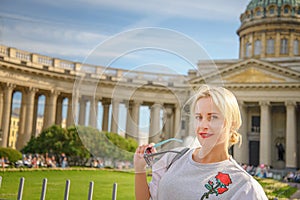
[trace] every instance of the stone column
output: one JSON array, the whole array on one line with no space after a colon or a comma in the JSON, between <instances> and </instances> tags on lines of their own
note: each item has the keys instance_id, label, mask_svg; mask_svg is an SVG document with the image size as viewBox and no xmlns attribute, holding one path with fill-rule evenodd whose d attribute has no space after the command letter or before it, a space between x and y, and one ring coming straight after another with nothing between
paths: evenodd
<instances>
[{"instance_id":1,"label":"stone column","mask_svg":"<svg viewBox=\"0 0 300 200\"><path fill-rule=\"evenodd\" d=\"M86 100L83 96L80 98L79 105L80 103L79 116L79 125L83 126L85 125L86 111Z\"/></svg>"},{"instance_id":2,"label":"stone column","mask_svg":"<svg viewBox=\"0 0 300 200\"><path fill-rule=\"evenodd\" d=\"M244 58L245 52L245 38L244 37L240 37L240 52L239 50L240 54L240 58Z\"/></svg>"},{"instance_id":3,"label":"stone column","mask_svg":"<svg viewBox=\"0 0 300 200\"><path fill-rule=\"evenodd\" d=\"M34 106L33 111L33 118L32 131L32 135L30 136L38 136L36 135L37 133L37 128L38 124L37 122L37 118L42 117L43 119L43 124L41 125L42 127L45 122L45 111L43 116L39 116L38 113L38 109L39 97L40 97L39 95L35 95L34 99L33 108ZM43 129L44 128L41 128L41 132ZM27 114L27 110L26 108L26 112ZM28 103L27 104L28 106Z\"/></svg>"},{"instance_id":4,"label":"stone column","mask_svg":"<svg viewBox=\"0 0 300 200\"><path fill-rule=\"evenodd\" d=\"M26 115L26 120L24 136L23 145L21 146L25 146L30 139L33 133L33 130L35 130L33 127L33 121L37 119L36 118L34 119L35 114L34 113L34 109L35 97L37 90L38 89L32 88L28 88L26 92L27 99L26 100L27 104Z\"/></svg>"},{"instance_id":5,"label":"stone column","mask_svg":"<svg viewBox=\"0 0 300 200\"><path fill-rule=\"evenodd\" d=\"M133 137L132 134L132 129L131 125L132 125L131 121L132 121L131 117L132 109L132 105L130 101L126 101L125 105L127 110L126 117L126 123L125 138L132 137Z\"/></svg>"},{"instance_id":6,"label":"stone column","mask_svg":"<svg viewBox=\"0 0 300 200\"><path fill-rule=\"evenodd\" d=\"M291 101L287 101L286 104L286 118L287 116L286 123L286 167L296 169L297 167L297 141L296 122L296 113L295 106L296 108L296 103Z\"/></svg>"},{"instance_id":7,"label":"stone column","mask_svg":"<svg viewBox=\"0 0 300 200\"><path fill-rule=\"evenodd\" d=\"M280 54L280 48L281 44L280 33L278 32L276 32L275 45L274 44L275 48L275 57L278 57Z\"/></svg>"},{"instance_id":8,"label":"stone column","mask_svg":"<svg viewBox=\"0 0 300 200\"><path fill-rule=\"evenodd\" d=\"M160 141L161 139L161 135L160 118L160 112L162 105L158 103L154 103L151 107L150 120L149 137L149 140L150 144L152 142L156 143Z\"/></svg>"},{"instance_id":9,"label":"stone column","mask_svg":"<svg viewBox=\"0 0 300 200\"><path fill-rule=\"evenodd\" d=\"M112 99L112 108L111 123L111 132L114 133L118 133L119 116L119 108L120 100L118 99Z\"/></svg>"},{"instance_id":10,"label":"stone column","mask_svg":"<svg viewBox=\"0 0 300 200\"><path fill-rule=\"evenodd\" d=\"M288 54L289 52L289 57L293 57L294 55L294 45L295 33L294 32L290 32L290 35L288 43L289 42L288 48L289 48L288 52L289 50Z\"/></svg>"},{"instance_id":11,"label":"stone column","mask_svg":"<svg viewBox=\"0 0 300 200\"><path fill-rule=\"evenodd\" d=\"M242 137L242 143L240 147L239 144L239 143L234 145L234 155L233 155L236 160L241 163L249 163L249 145L247 133L247 125L248 121L247 114L247 109L246 105L242 102L239 102L239 106L241 114L242 122L242 124L239 130L238 129L238 133L240 133Z\"/></svg>"},{"instance_id":12,"label":"stone column","mask_svg":"<svg viewBox=\"0 0 300 200\"><path fill-rule=\"evenodd\" d=\"M163 124L164 122L164 135L163 133L164 139L166 139L170 138L174 136L173 128L173 124L174 118L173 108L169 106L166 106L165 108L164 119Z\"/></svg>"},{"instance_id":13,"label":"stone column","mask_svg":"<svg viewBox=\"0 0 300 200\"><path fill-rule=\"evenodd\" d=\"M72 101L71 103L73 116L74 124L77 126L79 122L79 109L80 111L79 104L79 100L80 96L78 91L75 91L72 96L73 98L72 97Z\"/></svg>"},{"instance_id":14,"label":"stone column","mask_svg":"<svg viewBox=\"0 0 300 200\"><path fill-rule=\"evenodd\" d=\"M7 147L8 139L9 135L9 131L10 127L9 128L10 123L12 98L12 94L15 87L15 85L9 83L4 86L4 98L3 107L2 126L2 136L1 147Z\"/></svg>"},{"instance_id":15,"label":"stone column","mask_svg":"<svg viewBox=\"0 0 300 200\"><path fill-rule=\"evenodd\" d=\"M173 137L176 137L181 138L180 132L181 126L181 109L179 105L177 103L175 106L174 121L173 128L174 132L173 130L174 134ZM177 136L179 133L179 137Z\"/></svg>"},{"instance_id":16,"label":"stone column","mask_svg":"<svg viewBox=\"0 0 300 200\"><path fill-rule=\"evenodd\" d=\"M16 143L16 148L17 150L21 150L23 146L22 147L24 138L25 127L26 113L27 106L26 97L25 91L22 91L22 96L21 105L19 121L19 126L18 135Z\"/></svg>"},{"instance_id":17,"label":"stone column","mask_svg":"<svg viewBox=\"0 0 300 200\"><path fill-rule=\"evenodd\" d=\"M260 158L260 164L264 164L271 165L271 123L270 106L269 102L265 101L261 101L263 102L260 102L261 115L260 130L260 154L259 152Z\"/></svg>"},{"instance_id":18,"label":"stone column","mask_svg":"<svg viewBox=\"0 0 300 200\"><path fill-rule=\"evenodd\" d=\"M45 109L47 109L47 119L44 123L44 128L47 128L55 124L56 112L57 103L57 99L59 94L59 92L55 91L50 91L50 93L45 97L48 99L47 104Z\"/></svg>"},{"instance_id":19,"label":"stone column","mask_svg":"<svg viewBox=\"0 0 300 200\"><path fill-rule=\"evenodd\" d=\"M132 119L131 124L132 132L132 136L139 141L139 114L140 106L141 102L135 101L132 104L132 110L131 117Z\"/></svg>"},{"instance_id":20,"label":"stone column","mask_svg":"<svg viewBox=\"0 0 300 200\"><path fill-rule=\"evenodd\" d=\"M72 96L69 96L68 99L68 103L67 116L66 123L66 127L68 127L72 125L74 125L74 119L72 109Z\"/></svg>"},{"instance_id":21,"label":"stone column","mask_svg":"<svg viewBox=\"0 0 300 200\"><path fill-rule=\"evenodd\" d=\"M4 96L1 90L0 92L0 129L2 126L2 119L1 121L3 114L3 98Z\"/></svg>"},{"instance_id":22,"label":"stone column","mask_svg":"<svg viewBox=\"0 0 300 200\"><path fill-rule=\"evenodd\" d=\"M89 121L89 125L94 128L97 128L97 121L98 105L98 100L95 99L95 97L91 97L90 100L90 106Z\"/></svg>"},{"instance_id":23,"label":"stone column","mask_svg":"<svg viewBox=\"0 0 300 200\"><path fill-rule=\"evenodd\" d=\"M250 35L249 40L251 45L251 49L249 57L253 57L254 55L254 51L255 47L254 49L255 44L254 37L254 33L249 34L249 37Z\"/></svg>"},{"instance_id":24,"label":"stone column","mask_svg":"<svg viewBox=\"0 0 300 200\"><path fill-rule=\"evenodd\" d=\"M55 124L58 125L60 125L61 127L62 123L62 107L63 99L65 99L61 96L59 96L57 100L57 103L56 116Z\"/></svg>"},{"instance_id":25,"label":"stone column","mask_svg":"<svg viewBox=\"0 0 300 200\"><path fill-rule=\"evenodd\" d=\"M104 100L103 102L102 100L103 110L102 126L102 131L108 131L109 114L109 111L110 101L108 100Z\"/></svg>"},{"instance_id":26,"label":"stone column","mask_svg":"<svg viewBox=\"0 0 300 200\"><path fill-rule=\"evenodd\" d=\"M264 58L266 54L266 34L264 31L261 36L261 56L260 54L261 58Z\"/></svg>"}]
</instances>

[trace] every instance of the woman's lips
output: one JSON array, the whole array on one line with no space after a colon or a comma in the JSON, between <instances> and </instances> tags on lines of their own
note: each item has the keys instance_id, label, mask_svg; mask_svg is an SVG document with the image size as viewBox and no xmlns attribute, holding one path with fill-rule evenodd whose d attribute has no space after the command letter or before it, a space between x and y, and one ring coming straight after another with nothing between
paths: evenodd
<instances>
[{"instance_id":1,"label":"woman's lips","mask_svg":"<svg viewBox=\"0 0 300 200\"><path fill-rule=\"evenodd\" d=\"M200 132L199 135L204 139L208 138L214 134L212 134L204 132Z\"/></svg>"}]
</instances>

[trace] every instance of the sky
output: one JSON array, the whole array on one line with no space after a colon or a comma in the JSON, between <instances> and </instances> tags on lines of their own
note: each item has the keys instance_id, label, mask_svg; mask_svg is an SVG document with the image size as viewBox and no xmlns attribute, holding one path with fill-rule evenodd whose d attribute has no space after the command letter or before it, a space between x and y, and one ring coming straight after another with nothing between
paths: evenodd
<instances>
[{"instance_id":1,"label":"sky","mask_svg":"<svg viewBox=\"0 0 300 200\"><path fill-rule=\"evenodd\" d=\"M118 68L126 70L135 70L176 74L187 74L189 69L195 69L198 60L238 59L239 39L236 32L240 25L240 14L244 12L250 0L211 0L207 1L191 0L154 0L150 1L132 0L71 0L0 0L0 44L51 57L87 64ZM149 108L141 108L141 118L149 118ZM20 92L13 101L16 107L20 107ZM125 118L125 112L122 112L121 118ZM148 120L143 126L147 127ZM44 98L40 104L44 104ZM123 119L123 128L125 124Z\"/></svg>"},{"instance_id":2,"label":"sky","mask_svg":"<svg viewBox=\"0 0 300 200\"><path fill-rule=\"evenodd\" d=\"M194 67L198 60L215 59L238 59L239 39L236 32L240 25L239 16L245 9L250 0L232 0L228 1L220 0L199 1L193 0L154 0L150 1L130 0L117 1L105 0L61 0L57 1L49 0L1 0L0 13L0 44L52 57L101 66L107 66L131 70L149 70L149 63L158 66L158 70L167 73L174 73L187 74L188 70ZM189 42L191 41L203 49L202 53L189 56L181 54L198 51Z\"/></svg>"}]
</instances>

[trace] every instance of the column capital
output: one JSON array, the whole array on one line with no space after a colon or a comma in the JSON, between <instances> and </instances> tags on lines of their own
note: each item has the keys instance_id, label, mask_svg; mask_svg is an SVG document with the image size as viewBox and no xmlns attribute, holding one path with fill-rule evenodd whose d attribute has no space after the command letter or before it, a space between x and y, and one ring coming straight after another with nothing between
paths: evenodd
<instances>
[{"instance_id":1,"label":"column capital","mask_svg":"<svg viewBox=\"0 0 300 200\"><path fill-rule=\"evenodd\" d=\"M270 106L270 101L259 101L259 105L262 106Z\"/></svg>"},{"instance_id":2,"label":"column capital","mask_svg":"<svg viewBox=\"0 0 300 200\"><path fill-rule=\"evenodd\" d=\"M15 84L11 83L5 83L1 84L1 86L5 92L6 89L7 90L12 90L17 86Z\"/></svg>"},{"instance_id":3,"label":"column capital","mask_svg":"<svg viewBox=\"0 0 300 200\"><path fill-rule=\"evenodd\" d=\"M46 94L49 96L55 96L56 97L60 95L62 93L56 90L52 89Z\"/></svg>"},{"instance_id":4,"label":"column capital","mask_svg":"<svg viewBox=\"0 0 300 200\"><path fill-rule=\"evenodd\" d=\"M153 107L162 107L163 105L163 104L159 102L155 102L150 106Z\"/></svg>"},{"instance_id":5,"label":"column capital","mask_svg":"<svg viewBox=\"0 0 300 200\"><path fill-rule=\"evenodd\" d=\"M292 107L296 106L296 101L287 100L286 102L285 100L285 106L289 107L287 106L294 106Z\"/></svg>"},{"instance_id":6,"label":"column capital","mask_svg":"<svg viewBox=\"0 0 300 200\"><path fill-rule=\"evenodd\" d=\"M118 98L113 98L112 97L111 102L116 103L121 103L122 101L122 99Z\"/></svg>"},{"instance_id":7,"label":"column capital","mask_svg":"<svg viewBox=\"0 0 300 200\"><path fill-rule=\"evenodd\" d=\"M111 99L107 98L102 98L101 101L102 105L105 106L112 104L111 103Z\"/></svg>"}]
</instances>

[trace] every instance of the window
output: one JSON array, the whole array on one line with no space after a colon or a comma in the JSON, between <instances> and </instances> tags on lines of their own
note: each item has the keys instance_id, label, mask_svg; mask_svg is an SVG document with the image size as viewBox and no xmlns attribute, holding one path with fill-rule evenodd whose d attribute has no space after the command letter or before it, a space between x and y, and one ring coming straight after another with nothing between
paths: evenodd
<instances>
[{"instance_id":1,"label":"window","mask_svg":"<svg viewBox=\"0 0 300 200\"><path fill-rule=\"evenodd\" d=\"M265 53L270 54L274 54L274 39L270 38L272 39L268 39L267 42L267 50L266 48L267 52Z\"/></svg>"},{"instance_id":2,"label":"window","mask_svg":"<svg viewBox=\"0 0 300 200\"><path fill-rule=\"evenodd\" d=\"M250 57L251 55L251 49L252 51L251 43L248 42L246 45L246 49L244 50L246 50L245 55L246 57Z\"/></svg>"},{"instance_id":3,"label":"window","mask_svg":"<svg viewBox=\"0 0 300 200\"><path fill-rule=\"evenodd\" d=\"M289 12L289 7L284 7L284 14L288 14Z\"/></svg>"},{"instance_id":4,"label":"window","mask_svg":"<svg viewBox=\"0 0 300 200\"><path fill-rule=\"evenodd\" d=\"M293 49L294 56L295 55L299 55L299 42L296 38L296 40L294 40Z\"/></svg>"},{"instance_id":5,"label":"window","mask_svg":"<svg viewBox=\"0 0 300 200\"><path fill-rule=\"evenodd\" d=\"M270 15L272 15L276 12L275 11L274 7L271 7L269 11Z\"/></svg>"},{"instance_id":6,"label":"window","mask_svg":"<svg viewBox=\"0 0 300 200\"><path fill-rule=\"evenodd\" d=\"M251 132L256 132L256 133L260 132L260 116L252 116L251 123Z\"/></svg>"},{"instance_id":7,"label":"window","mask_svg":"<svg viewBox=\"0 0 300 200\"><path fill-rule=\"evenodd\" d=\"M288 39L284 38L285 39L281 39L280 54L288 54Z\"/></svg>"},{"instance_id":8,"label":"window","mask_svg":"<svg viewBox=\"0 0 300 200\"><path fill-rule=\"evenodd\" d=\"M260 16L261 15L261 11L259 10L256 11L256 16Z\"/></svg>"},{"instance_id":9,"label":"window","mask_svg":"<svg viewBox=\"0 0 300 200\"><path fill-rule=\"evenodd\" d=\"M254 55L260 55L261 53L261 41L260 40L256 40L255 42L254 51Z\"/></svg>"}]
</instances>

